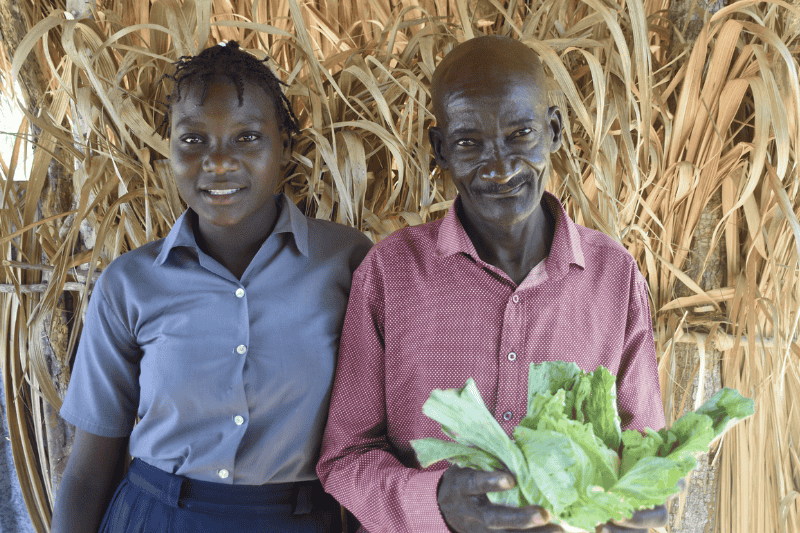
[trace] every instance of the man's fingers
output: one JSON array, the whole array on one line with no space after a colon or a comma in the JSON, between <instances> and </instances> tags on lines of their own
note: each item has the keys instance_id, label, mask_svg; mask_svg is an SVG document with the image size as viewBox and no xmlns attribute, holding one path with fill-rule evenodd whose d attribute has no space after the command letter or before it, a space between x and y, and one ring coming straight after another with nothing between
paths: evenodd
<instances>
[{"instance_id":1,"label":"man's fingers","mask_svg":"<svg viewBox=\"0 0 800 533\"><path fill-rule=\"evenodd\" d=\"M510 489L515 486L515 481L512 475L504 472L483 472L470 469L466 469L459 472L459 476L464 476L459 481L463 483L463 493L471 495L480 495L489 492L498 492Z\"/></svg>"},{"instance_id":2,"label":"man's fingers","mask_svg":"<svg viewBox=\"0 0 800 533\"><path fill-rule=\"evenodd\" d=\"M526 530L534 527L545 526L542 530L537 529L537 533L546 533L563 531L559 526L551 524L548 526L550 516L547 510L536 506L531 506L519 508L515 508L495 505L489 505L483 509L481 518L488 528L492 530Z\"/></svg>"},{"instance_id":3,"label":"man's fingers","mask_svg":"<svg viewBox=\"0 0 800 533\"><path fill-rule=\"evenodd\" d=\"M637 510L630 519L619 521L612 521L612 523L630 528L638 528L665 527L668 522L668 513L666 506L662 505L649 509Z\"/></svg>"}]
</instances>

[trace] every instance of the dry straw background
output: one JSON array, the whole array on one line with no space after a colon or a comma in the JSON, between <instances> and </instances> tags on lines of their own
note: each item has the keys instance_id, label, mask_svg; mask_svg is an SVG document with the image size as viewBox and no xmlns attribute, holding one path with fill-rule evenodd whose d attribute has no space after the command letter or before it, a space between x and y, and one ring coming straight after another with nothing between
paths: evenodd
<instances>
[{"instance_id":1,"label":"dry straw background","mask_svg":"<svg viewBox=\"0 0 800 533\"><path fill-rule=\"evenodd\" d=\"M407 2L334 0L103 0L93 6L83 0L0 1L4 24L3 91L11 96L13 79L20 78L24 94L14 95L28 110L13 158L2 162L0 210L0 355L14 459L31 517L38 531L47 531L55 492L71 442L71 432L56 415L69 379L69 366L94 276L119 254L165 235L183 207L170 178L167 143L154 134L166 88L159 80L172 60L226 39L236 39L260 58L269 52L304 127L282 187L308 214L358 227L376 242L396 229L443 217L456 192L448 176L433 168L426 133L431 124L429 79L438 61L457 43L482 33L507 35L521 40L541 54L551 79L549 95L567 117L566 143L556 156L549 189L561 197L574 221L607 233L627 247L649 282L664 405L668 423L709 396L705 375L716 367L718 385L733 387L756 400L756 415L733 430L707 457L717 471L715 517L708 531L742 533L800 533L800 345L799 192L800 104L800 10L795 3L738 1L711 14L689 0L689 14L702 19L693 38L685 37L689 22L674 28L670 0L411 0ZM27 183L8 180L29 141L37 145ZM689 343L697 346L687 364L679 358Z\"/></svg>"}]
</instances>

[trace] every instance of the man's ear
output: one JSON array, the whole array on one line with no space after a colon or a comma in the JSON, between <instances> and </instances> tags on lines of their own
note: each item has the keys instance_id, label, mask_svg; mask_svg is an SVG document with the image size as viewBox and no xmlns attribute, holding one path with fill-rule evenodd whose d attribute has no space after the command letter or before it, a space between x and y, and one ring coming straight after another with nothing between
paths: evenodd
<instances>
[{"instance_id":1,"label":"man's ear","mask_svg":"<svg viewBox=\"0 0 800 533\"><path fill-rule=\"evenodd\" d=\"M550 128L551 137L552 141L550 151L555 152L560 148L563 136L563 123L561 114L559 109L557 106L553 106L548 109L548 124Z\"/></svg>"},{"instance_id":2,"label":"man's ear","mask_svg":"<svg viewBox=\"0 0 800 533\"><path fill-rule=\"evenodd\" d=\"M444 139L442 134L438 127L431 127L429 130L429 139L437 165L444 170L448 169L449 165L446 157L444 153Z\"/></svg>"}]
</instances>

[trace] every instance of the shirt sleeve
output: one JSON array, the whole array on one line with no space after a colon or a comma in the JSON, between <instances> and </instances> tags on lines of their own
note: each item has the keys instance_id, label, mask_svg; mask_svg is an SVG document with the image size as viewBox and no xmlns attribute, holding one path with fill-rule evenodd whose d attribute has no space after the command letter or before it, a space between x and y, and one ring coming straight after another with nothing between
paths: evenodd
<instances>
[{"instance_id":1,"label":"shirt sleeve","mask_svg":"<svg viewBox=\"0 0 800 533\"><path fill-rule=\"evenodd\" d=\"M106 270L98 280L89 302L79 345L67 392L59 414L66 421L88 432L105 437L128 437L132 430L139 403L139 362L141 352L130 329L126 327L116 311L106 298L104 288L110 285Z\"/></svg>"},{"instance_id":2,"label":"shirt sleeve","mask_svg":"<svg viewBox=\"0 0 800 533\"><path fill-rule=\"evenodd\" d=\"M393 453L393 447L387 436L383 326L384 322L383 288L380 276L371 275L367 266L355 272L349 303L344 322L337 370L331 399L330 412L323 440L317 471L324 488L352 513L370 533L401 533L406 532L449 533L436 502L437 487L443 470L421 470L404 466ZM403 420L392 420L391 424L402 424ZM369 264L371 255L364 261Z\"/></svg>"},{"instance_id":3,"label":"shirt sleeve","mask_svg":"<svg viewBox=\"0 0 800 533\"><path fill-rule=\"evenodd\" d=\"M643 433L645 426L658 431L666 425L659 382L657 361L646 280L633 264L631 275L630 295L622 357L617 379L617 395L622 429L636 429Z\"/></svg>"}]
</instances>

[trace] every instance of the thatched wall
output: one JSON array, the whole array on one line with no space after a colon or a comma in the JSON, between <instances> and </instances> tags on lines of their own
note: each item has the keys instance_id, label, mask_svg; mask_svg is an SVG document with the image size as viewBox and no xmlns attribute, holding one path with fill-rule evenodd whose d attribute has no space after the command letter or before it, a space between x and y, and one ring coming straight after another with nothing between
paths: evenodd
<instances>
[{"instance_id":1,"label":"thatched wall","mask_svg":"<svg viewBox=\"0 0 800 533\"><path fill-rule=\"evenodd\" d=\"M800 101L798 74L800 9L790 3L739 1L710 15L702 2L682 2L688 15L676 28L676 3L668 0L531 0L441 0L352 2L279 0L106 0L96 9L84 1L0 1L5 91L15 75L23 81L22 100L30 115L21 129L37 146L28 182L14 183L6 179L18 159L2 162L0 356L16 466L34 525L45 532L72 436L57 417L93 276L119 254L164 235L183 208L169 174L167 144L154 134L165 89L159 80L171 60L223 39L237 39L258 53L269 51L305 128L283 189L309 214L355 226L377 241L398 228L442 217L455 193L447 174L431 168L425 130L431 125L428 84L433 67L454 44L480 33L498 33L521 39L541 54L551 79L549 98L563 109L569 124L549 188L562 198L575 221L614 236L636 259L649 283L663 397L668 422L702 402L718 386L733 387L756 400L756 415L738 426L709 455L690 501L676 504L673 531L800 532L800 411L790 399L800 397L800 288L798 284ZM689 24L698 24L697 38L686 39ZM688 507L697 516L688 523L682 516Z\"/></svg>"}]
</instances>

